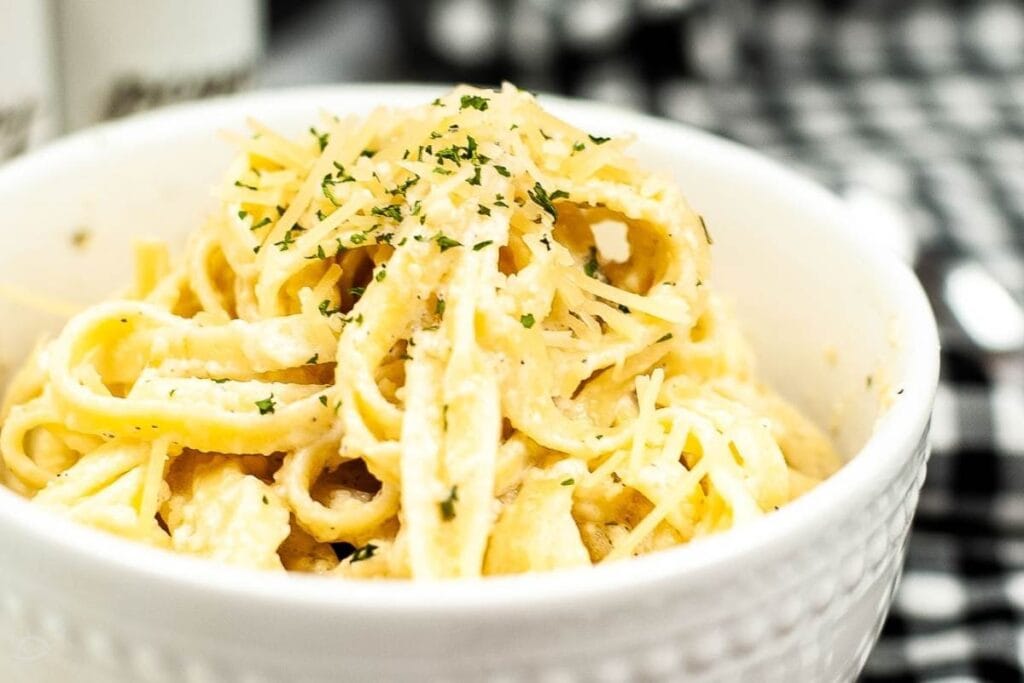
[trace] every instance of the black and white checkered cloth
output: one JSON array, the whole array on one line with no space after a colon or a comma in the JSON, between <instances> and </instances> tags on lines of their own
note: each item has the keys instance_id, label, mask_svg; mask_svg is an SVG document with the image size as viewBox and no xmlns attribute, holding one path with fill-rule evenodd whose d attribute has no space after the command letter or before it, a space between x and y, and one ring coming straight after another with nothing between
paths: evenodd
<instances>
[{"instance_id":1,"label":"black and white checkered cloth","mask_svg":"<svg viewBox=\"0 0 1024 683\"><path fill-rule=\"evenodd\" d=\"M765 3L719 0L719 6L683 0L516 2L508 23L495 23L495 3L484 0L424 2L412 26L403 77L488 82L509 78L525 86L615 101L714 130L799 167L836 189L867 188L904 205L923 259L962 254L979 260L1020 302L1024 300L1024 2L855 0L839 3L786 0ZM909 547L904 577L882 637L865 669L864 681L1014 681L1024 677L1024 357L989 357L947 345L934 422L933 455Z\"/></svg>"},{"instance_id":2,"label":"black and white checkered cloth","mask_svg":"<svg viewBox=\"0 0 1024 683\"><path fill-rule=\"evenodd\" d=\"M914 231L926 257L961 253L976 258L1022 302L1024 291L1024 3L896 3L826 15L794 3L776 4L761 17L754 72L732 86L693 86L669 81L658 85L658 106L662 114L700 123L806 169L836 189L862 185L893 198L912 211ZM912 534L904 576L886 627L864 673L865 681L1015 681L1024 675L1024 357L994 357L950 347L944 354L942 380L934 418L933 455Z\"/></svg>"}]
</instances>

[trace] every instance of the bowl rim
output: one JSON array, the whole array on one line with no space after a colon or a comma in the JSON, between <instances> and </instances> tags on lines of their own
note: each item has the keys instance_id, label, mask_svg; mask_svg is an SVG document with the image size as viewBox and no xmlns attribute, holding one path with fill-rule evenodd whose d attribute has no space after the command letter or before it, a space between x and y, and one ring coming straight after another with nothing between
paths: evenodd
<instances>
[{"instance_id":1,"label":"bowl rim","mask_svg":"<svg viewBox=\"0 0 1024 683\"><path fill-rule=\"evenodd\" d=\"M938 380L939 348L935 319L918 279L892 254L878 251L846 225L842 201L820 185L745 146L683 124L600 103L541 94L541 102L560 113L578 112L607 119L636 133L638 140L655 134L680 138L771 176L778 185L802 195L802 202L835 218L824 226L883 277L905 318L906 362L893 381L905 390L880 419L867 443L837 472L807 494L770 515L742 527L625 562L533 574L435 582L411 581L348 581L322 577L241 569L153 548L91 529L34 507L12 491L0 486L0 525L49 545L69 560L91 563L93 569L134 574L159 581L162 589L221 596L267 604L295 606L320 612L333 610L401 616L493 612L502 614L559 608L602 593L624 596L684 578L695 582L747 557L800 546L800 539L857 500L866 499L894 478L907 461L927 428ZM50 143L0 167L0 187L45 171L49 165L62 158L95 151L107 137L129 141L150 139L155 132L177 124L194 126L234 111L241 122L248 113L306 102L312 109L343 96L370 103L405 103L429 100L452 87L444 84L371 84L312 86L258 91L173 106L86 129Z\"/></svg>"}]
</instances>

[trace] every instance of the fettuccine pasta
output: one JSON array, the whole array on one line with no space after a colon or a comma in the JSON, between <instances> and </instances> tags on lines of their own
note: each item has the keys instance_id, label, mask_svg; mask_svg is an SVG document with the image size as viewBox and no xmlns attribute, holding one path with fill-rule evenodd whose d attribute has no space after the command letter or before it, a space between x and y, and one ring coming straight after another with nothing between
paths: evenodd
<instances>
[{"instance_id":1,"label":"fettuccine pasta","mask_svg":"<svg viewBox=\"0 0 1024 683\"><path fill-rule=\"evenodd\" d=\"M431 579L528 572L608 562L676 545L755 520L792 500L837 469L841 461L819 429L754 378L750 352L727 306L708 285L711 232L669 180L642 170L625 152L630 140L592 136L542 110L531 95L507 85L497 92L464 87L419 108L324 120L298 137L286 137L253 121L219 195L219 208L189 239L184 258L175 264L162 243L139 243L135 278L123 295L75 314L55 339L41 344L10 383L0 416L3 481L38 505L122 537L242 567L344 576Z\"/></svg>"}]
</instances>

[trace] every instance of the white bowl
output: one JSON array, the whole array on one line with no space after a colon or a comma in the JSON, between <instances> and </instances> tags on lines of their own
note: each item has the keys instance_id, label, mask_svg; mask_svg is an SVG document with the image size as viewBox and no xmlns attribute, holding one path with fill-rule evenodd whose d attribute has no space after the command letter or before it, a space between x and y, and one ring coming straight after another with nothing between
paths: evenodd
<instances>
[{"instance_id":1,"label":"white bowl","mask_svg":"<svg viewBox=\"0 0 1024 683\"><path fill-rule=\"evenodd\" d=\"M926 435L938 371L938 344L933 318L917 281L905 267L861 241L841 202L823 189L744 148L685 127L593 104L543 98L552 111L598 134L636 132L635 153L650 165L669 169L712 229L715 285L736 298L738 314L758 352L762 375L824 425L837 424L837 441L851 462L809 494L757 523L662 553L597 568L518 577L441 583L359 583L242 571L148 549L70 523L33 508L7 490L0 491L0 681L164 681L503 680L849 680L860 670L879 630L901 567L907 532L925 471ZM219 129L241 129L248 114L297 133L320 111L365 111L378 102L402 105L431 101L442 89L434 87L347 86L255 94L176 108L80 133L0 169L0 279L75 302L93 302L130 279L129 236L157 234L178 245L213 204L208 189L219 180L233 152L214 136ZM0 354L7 366L20 360L40 331L57 329L60 319L0 302ZM72 248L70 235L85 226L94 233L85 249ZM896 398L887 410L879 396L886 390Z\"/></svg>"}]
</instances>

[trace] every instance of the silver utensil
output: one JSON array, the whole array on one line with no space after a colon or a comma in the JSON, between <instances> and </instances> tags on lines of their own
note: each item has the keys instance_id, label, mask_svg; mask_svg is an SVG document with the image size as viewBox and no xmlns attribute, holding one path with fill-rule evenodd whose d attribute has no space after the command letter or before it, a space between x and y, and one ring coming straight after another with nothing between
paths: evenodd
<instances>
[{"instance_id":1,"label":"silver utensil","mask_svg":"<svg viewBox=\"0 0 1024 683\"><path fill-rule=\"evenodd\" d=\"M945 346L962 347L992 355L1014 354L1024 351L1024 310L1005 287L978 260L964 256L952 256L939 249L918 247L905 209L893 200L869 188L854 185L844 192L844 197L860 230L881 248L889 249L914 268L929 295Z\"/></svg>"}]
</instances>

